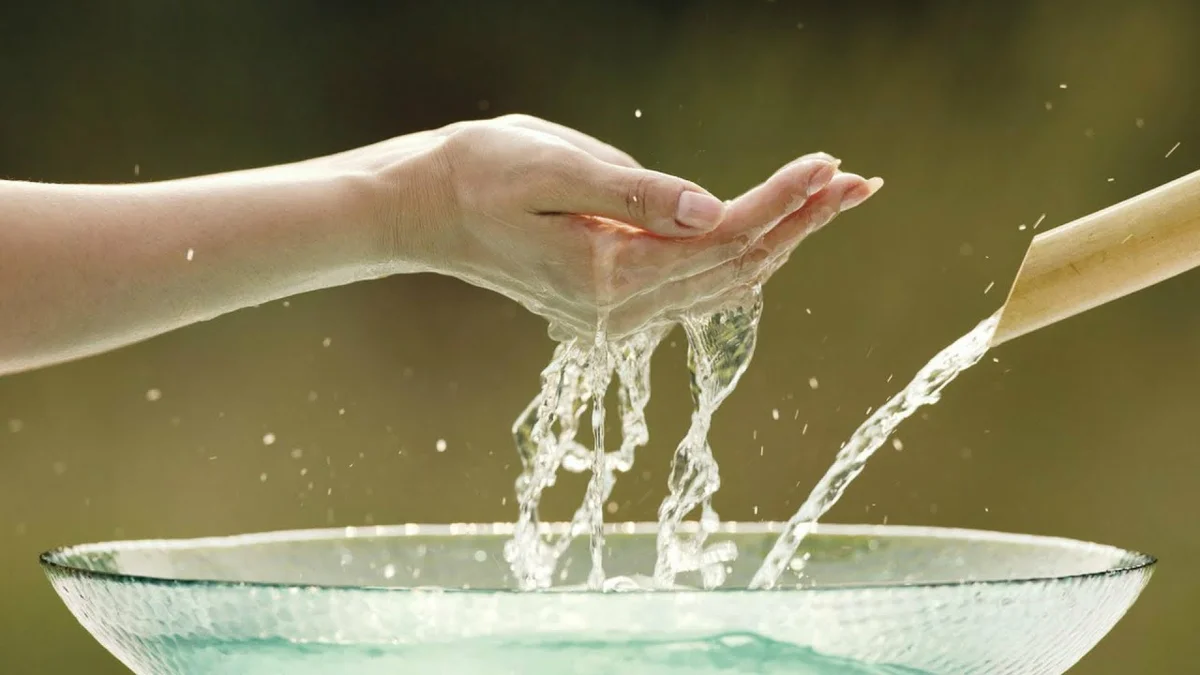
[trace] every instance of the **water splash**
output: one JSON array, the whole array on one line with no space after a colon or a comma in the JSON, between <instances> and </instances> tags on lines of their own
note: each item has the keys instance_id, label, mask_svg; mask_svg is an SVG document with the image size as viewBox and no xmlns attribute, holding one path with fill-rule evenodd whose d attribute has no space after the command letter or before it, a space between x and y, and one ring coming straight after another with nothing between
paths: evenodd
<instances>
[{"instance_id":1,"label":"water splash","mask_svg":"<svg viewBox=\"0 0 1200 675\"><path fill-rule=\"evenodd\" d=\"M542 389L517 419L512 430L524 469L517 480L518 516L513 539L506 544L505 554L520 588L529 590L549 588L559 560L577 535L592 533L593 574L589 581L593 588L604 581L600 556L603 546L603 506L611 494L618 473L628 472L633 466L636 450L650 440L644 412L650 398L650 358L667 331L658 327L615 342L608 341L600 331L592 344L585 347L577 339L559 345L542 375ZM538 530L538 508L543 492L555 483L559 469L574 473L592 472L583 505L574 513L571 527L556 540L543 539ZM619 412L621 419L621 443L615 451L604 451L604 397L616 374ZM589 448L577 440L581 416L591 406L595 449Z\"/></svg>"},{"instance_id":2,"label":"water splash","mask_svg":"<svg viewBox=\"0 0 1200 675\"><path fill-rule=\"evenodd\" d=\"M818 519L838 501L848 486L862 471L867 461L902 422L923 406L939 401L941 391L962 372L977 363L987 351L999 321L998 313L984 321L936 355L903 390L894 396L859 427L839 452L834 463L814 488L807 499L787 523L784 530L750 584L750 588L763 589L774 587L782 574L788 568L797 549Z\"/></svg>"},{"instance_id":3,"label":"water splash","mask_svg":"<svg viewBox=\"0 0 1200 675\"><path fill-rule=\"evenodd\" d=\"M700 570L705 588L717 587L725 581L725 563L737 556L731 541L705 548L705 540L720 522L710 501L720 486L719 470L708 441L708 435L714 413L733 390L749 365L757 342L757 329L762 313L762 288L755 287L750 304L704 316L687 316L681 320L689 342L689 368L694 409L689 430L676 449L669 481L669 494L660 506L655 579L663 587L671 587L678 573ZM690 537L679 535L677 530L683 519L696 508L700 509L701 528Z\"/></svg>"},{"instance_id":4,"label":"water splash","mask_svg":"<svg viewBox=\"0 0 1200 675\"><path fill-rule=\"evenodd\" d=\"M618 474L631 470L636 450L650 440L644 412L650 398L650 358L670 327L648 329L616 342L608 339L602 323L590 345L576 339L559 345L542 376L542 389L514 423L513 434L524 467L516 485L519 511L513 539L505 546L505 555L521 590L550 589L558 562L574 538L588 532L591 540L592 570L587 584L594 589L608 589L603 569L603 513ZM713 414L736 386L753 353L762 310L761 289L755 286L750 300L741 306L702 316L685 316L680 319L689 340L689 365L694 405L691 427L676 451L669 483L670 493L660 508L660 531L654 579L660 588L671 588L677 573L700 570L706 588L720 585L724 579L724 564L737 554L731 543L705 548L706 531L687 537L677 534L679 523L696 508L701 508L701 520L710 530L720 522L710 502L721 482L707 437ZM539 531L538 509L543 492L555 483L559 471L591 473L584 500L572 519L571 527L556 540L545 539ZM605 446L605 395L616 377L622 436L618 449L608 453ZM590 406L594 441L592 449L577 440L581 416Z\"/></svg>"},{"instance_id":5,"label":"water splash","mask_svg":"<svg viewBox=\"0 0 1200 675\"><path fill-rule=\"evenodd\" d=\"M603 567L603 514L618 475L632 469L635 451L650 440L644 412L650 397L650 358L670 327L644 331L619 341L609 341L602 323L590 345L577 339L559 345L542 376L542 389L513 425L514 438L524 466L517 483L519 513L513 538L504 549L520 589L550 589L559 560L575 537L589 533L592 566L587 585L594 590L612 590L612 580L606 580ZM761 287L754 287L751 299L741 305L703 316L689 315L679 319L687 336L693 410L690 428L677 447L668 483L669 493L660 506L654 583L657 588L673 588L678 574L698 571L705 589L724 584L726 564L738 555L731 541L707 546L707 537L720 522L711 500L720 486L719 470L708 439L714 413L737 386L754 353L763 304ZM944 387L982 358L1000 319L997 313L935 356L902 391L889 400L862 424L840 450L834 463L787 525L749 586L758 589L774 588L784 570L802 571L804 560L793 561L796 550L818 521L840 498L871 457L899 425L921 407L937 402ZM554 484L560 470L591 473L585 497L568 530L555 540L543 538L539 530L538 508L543 491ZM618 449L608 453L605 444L605 395L616 377L623 435ZM577 439L581 416L590 406L594 445L590 449ZM683 520L698 509L701 527L688 536L678 533Z\"/></svg>"}]
</instances>

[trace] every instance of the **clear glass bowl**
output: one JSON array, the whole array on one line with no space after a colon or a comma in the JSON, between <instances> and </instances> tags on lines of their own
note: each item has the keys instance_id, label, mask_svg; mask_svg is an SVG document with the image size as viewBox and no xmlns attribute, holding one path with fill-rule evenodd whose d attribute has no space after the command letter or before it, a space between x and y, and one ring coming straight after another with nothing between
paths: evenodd
<instances>
[{"instance_id":1,"label":"clear glass bowl","mask_svg":"<svg viewBox=\"0 0 1200 675\"><path fill-rule=\"evenodd\" d=\"M589 674L746 673L1002 675L1060 675L1079 660L1117 623L1150 580L1153 558L1111 547L1062 539L974 531L890 526L821 526L801 547L807 558L802 579L791 573L775 591L744 590L780 530L780 525L726 523L709 541L732 540L740 550L725 586L714 591L516 592L502 553L511 525L417 525L271 533L195 540L119 542L57 549L41 556L44 569L62 599L91 634L136 673L193 675L216 673L307 675L311 673L396 674ZM608 525L606 571L611 575L643 575L653 570L656 524ZM583 584L590 564L586 541L578 541L564 559L562 585ZM684 574L679 583L699 586L699 580Z\"/></svg>"}]
</instances>

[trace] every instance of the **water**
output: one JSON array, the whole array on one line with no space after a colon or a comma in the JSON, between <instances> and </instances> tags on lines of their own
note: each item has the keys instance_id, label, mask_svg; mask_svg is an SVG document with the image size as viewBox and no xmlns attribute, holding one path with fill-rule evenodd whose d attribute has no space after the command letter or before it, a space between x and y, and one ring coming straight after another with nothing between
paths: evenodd
<instances>
[{"instance_id":1,"label":"water","mask_svg":"<svg viewBox=\"0 0 1200 675\"><path fill-rule=\"evenodd\" d=\"M867 461L902 422L923 406L939 401L941 391L962 372L977 363L987 351L1001 316L997 313L979 324L971 331L940 352L922 368L911 382L866 420L854 433L839 452L832 466L813 489L807 499L789 520L783 532L751 582L750 588L761 589L773 587L791 563L799 545L818 520L838 501L850 483L861 473ZM790 567L796 572L802 571L802 560L800 565Z\"/></svg>"},{"instance_id":2,"label":"water","mask_svg":"<svg viewBox=\"0 0 1200 675\"><path fill-rule=\"evenodd\" d=\"M595 588L603 582L603 570L598 555L604 540L595 536L603 520L603 505L610 495L618 473L628 472L633 465L636 450L650 439L644 413L650 397L650 358L667 331L655 328L618 341L606 341L601 333L593 344L585 346L576 341L560 344L542 375L542 388L513 425L513 436L524 467L517 481L518 516L513 539L505 546L505 554L520 588L527 590L550 588L559 558L565 553L573 538L585 532L592 533L593 569L591 584ZM538 531L538 508L542 494L555 483L559 469L577 473L591 471L587 497L573 516L571 529L556 540L543 538ZM621 422L621 443L609 453L604 448L604 396L615 374L618 388L618 403ZM577 440L580 419L589 406L593 409L592 420L596 449L590 449Z\"/></svg>"},{"instance_id":3,"label":"water","mask_svg":"<svg viewBox=\"0 0 1200 675\"><path fill-rule=\"evenodd\" d=\"M560 345L542 376L543 388L518 419L512 431L525 468L517 482L519 513L514 538L504 551L522 590L551 588L558 561L574 537L589 532L592 567L587 587L594 590L613 590L603 572L603 508L619 474L630 471L636 450L650 439L644 412L650 397L650 359L666 330L645 331L618 342L607 341L602 322L593 342L585 347L577 340ZM707 438L715 412L736 387L753 357L762 310L762 289L756 287L748 304L705 316L683 316L680 321L687 336L693 410L690 428L677 447L668 484L669 492L659 508L658 549L653 578L655 588L670 589L679 573L699 570L705 589L724 584L726 564L738 554L730 541L706 547L706 537L720 522L711 500L720 486L719 469ZM749 586L755 589L773 588L787 569L802 573L803 561L792 560L804 537L837 501L895 429L922 406L934 404L948 383L983 358L1000 317L996 313L936 355L907 386L872 414L841 448L833 464L790 520ZM586 494L568 532L552 542L538 534L538 504L545 489L553 485L559 470L592 472ZM604 398L616 373L623 436L618 450L606 453ZM590 450L576 439L582 413L591 407L594 445ZM700 529L689 536L677 531L684 518L699 509Z\"/></svg>"},{"instance_id":4,"label":"water","mask_svg":"<svg viewBox=\"0 0 1200 675\"><path fill-rule=\"evenodd\" d=\"M448 672L458 675L609 675L684 675L718 673L725 675L787 673L791 675L924 675L919 671L895 666L869 665L818 654L813 650L771 640L754 634L742 633L685 639L618 636L600 640L595 636L565 636L551 640L490 639L438 644L365 646L300 644L279 640L251 640L225 641L182 638L147 644L150 652L164 655L155 672L197 675L236 673L247 675L350 673L357 675L441 675Z\"/></svg>"},{"instance_id":5,"label":"water","mask_svg":"<svg viewBox=\"0 0 1200 675\"><path fill-rule=\"evenodd\" d=\"M524 467L517 481L518 516L513 537L504 552L521 590L551 588L558 562L573 538L587 531L591 538L592 567L589 588L604 589L602 511L619 474L630 471L636 450L650 439L644 412L650 397L650 358L667 331L657 327L618 341L608 341L602 320L591 345L577 339L560 344L542 375L542 389L514 423L513 434ZM669 494L659 509L660 527L655 577L660 587L669 588L678 573L699 570L708 589L724 582L725 564L737 553L730 543L705 547L706 530L686 537L677 532L680 522L699 507L704 525L720 524L710 500L720 485L718 468L707 439L714 413L737 385L753 354L762 307L761 288L755 286L746 304L705 316L685 316L680 318L689 342L689 366L694 407L691 426L675 452L669 484ZM554 541L538 534L538 509L543 491L554 485L559 469L577 473L591 471L584 502L574 515L569 531ZM623 437L617 451L605 451L605 395L616 375ZM581 417L590 407L594 444L590 449L577 439Z\"/></svg>"},{"instance_id":6,"label":"water","mask_svg":"<svg viewBox=\"0 0 1200 675\"><path fill-rule=\"evenodd\" d=\"M757 340L757 329L762 313L761 289L756 289L751 304L700 317L686 315L682 321L689 345L689 368L694 409L689 430L676 449L669 481L669 493L659 508L659 527L655 579L660 586L670 586L678 573L700 570L705 588L714 588L724 583L726 563L736 556L736 550L729 541L710 548L705 546L706 535L720 523L711 503L712 497L720 487L719 469L707 439L714 413L734 389L750 363ZM700 508L701 529L690 537L678 535L677 530L684 518L696 509Z\"/></svg>"}]
</instances>

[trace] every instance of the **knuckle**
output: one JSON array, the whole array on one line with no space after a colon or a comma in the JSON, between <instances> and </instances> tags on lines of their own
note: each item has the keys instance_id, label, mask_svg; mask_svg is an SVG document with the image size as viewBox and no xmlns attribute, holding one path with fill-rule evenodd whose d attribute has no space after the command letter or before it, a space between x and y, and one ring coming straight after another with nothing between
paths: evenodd
<instances>
[{"instance_id":1,"label":"knuckle","mask_svg":"<svg viewBox=\"0 0 1200 675\"><path fill-rule=\"evenodd\" d=\"M627 215L632 222L643 222L647 213L647 204L651 186L651 180L645 176L639 176L625 193L625 203Z\"/></svg>"},{"instance_id":2,"label":"knuckle","mask_svg":"<svg viewBox=\"0 0 1200 675\"><path fill-rule=\"evenodd\" d=\"M529 126L538 123L538 119L531 115L524 113L509 113L497 118L497 122L513 126Z\"/></svg>"}]
</instances>

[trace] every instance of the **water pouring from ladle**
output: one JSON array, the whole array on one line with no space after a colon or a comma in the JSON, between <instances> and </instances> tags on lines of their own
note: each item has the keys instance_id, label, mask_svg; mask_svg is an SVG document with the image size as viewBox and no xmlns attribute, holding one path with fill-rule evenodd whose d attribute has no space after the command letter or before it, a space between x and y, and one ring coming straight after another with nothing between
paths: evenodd
<instances>
[{"instance_id":1,"label":"water pouring from ladle","mask_svg":"<svg viewBox=\"0 0 1200 675\"><path fill-rule=\"evenodd\" d=\"M1147 287L1200 266L1200 170L1034 237L1000 314L1000 321L990 343L994 346Z\"/></svg>"}]
</instances>

